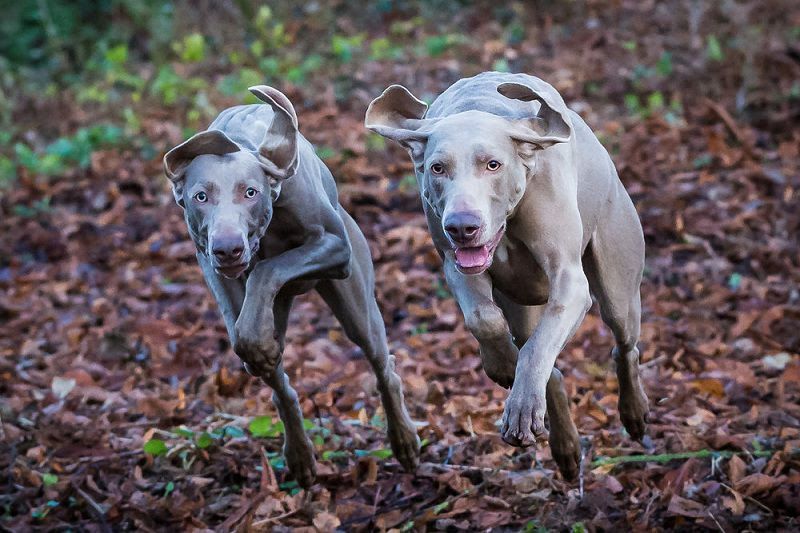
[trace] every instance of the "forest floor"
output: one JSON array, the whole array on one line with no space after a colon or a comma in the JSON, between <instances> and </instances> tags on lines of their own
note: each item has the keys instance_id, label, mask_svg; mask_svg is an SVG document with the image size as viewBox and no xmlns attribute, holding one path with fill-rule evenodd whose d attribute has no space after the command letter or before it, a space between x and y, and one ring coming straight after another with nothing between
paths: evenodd
<instances>
[{"instance_id":1,"label":"forest floor","mask_svg":"<svg viewBox=\"0 0 800 533\"><path fill-rule=\"evenodd\" d=\"M0 472L1 528L73 530L261 529L314 528L319 531L388 529L509 530L797 530L800 526L800 208L800 49L797 38L800 14L779 3L737 23L763 23L757 42L735 48L737 28L721 11L704 13L717 35L692 34L689 12L624 1L599 13L527 14L528 37L508 45L504 27L470 12L457 20L471 37L443 52L405 62L391 59L352 60L325 84L321 75L304 84L274 82L296 103L301 127L338 179L340 200L369 239L375 265L377 294L411 414L425 443L418 472L405 474L389 453L379 401L369 367L316 294L299 298L292 312L284 359L317 449L319 484L305 492L292 481L280 456L281 428L267 388L242 370L195 260L182 217L160 168L163 149L184 139L186 125L170 106L135 106L143 133L161 149L149 156L120 147L95 150L86 168L70 168L55 180L26 171L0 195ZM610 335L594 307L558 360L585 450L580 482L564 482L546 448L522 451L503 444L497 429L507 391L491 383L482 370L477 348L446 285L425 222L409 159L403 150L366 133L362 125L365 106L390 83L401 83L429 100L455 80L494 67L533 73L553 84L592 127L609 150L640 215L647 241L647 266L643 283L642 374L652 408L646 441L632 442L619 422ZM57 135L98 122L105 112L66 95L53 99L20 97L15 113L29 128ZM200 65L192 74L214 76L212 68ZM237 97L211 99L219 110ZM288 24L286 31L300 34L304 26ZM344 98L336 83L348 79Z\"/></svg>"}]
</instances>

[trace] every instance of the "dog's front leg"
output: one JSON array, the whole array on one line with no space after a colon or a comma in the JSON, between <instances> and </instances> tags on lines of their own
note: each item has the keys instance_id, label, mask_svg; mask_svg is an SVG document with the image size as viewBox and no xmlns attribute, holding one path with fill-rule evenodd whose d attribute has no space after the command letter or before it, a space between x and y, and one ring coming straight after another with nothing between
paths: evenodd
<instances>
[{"instance_id":1,"label":"dog's front leg","mask_svg":"<svg viewBox=\"0 0 800 533\"><path fill-rule=\"evenodd\" d=\"M236 344L234 350L248 365L252 371L263 378L269 376L280 360L283 348L281 340L276 334L274 307L276 295L288 283L295 280L347 277L351 250L342 226L340 235L324 230L320 227L312 227L304 244L274 257L263 260L256 265L248 277L242 310L235 325Z\"/></svg>"},{"instance_id":2,"label":"dog's front leg","mask_svg":"<svg viewBox=\"0 0 800 533\"><path fill-rule=\"evenodd\" d=\"M301 487L308 488L313 484L316 476L316 464L313 445L306 434L303 425L303 416L296 392L291 386L283 369L283 364L279 362L273 373L263 380L273 389L273 400L285 429L284 438L283 452L288 468Z\"/></svg>"},{"instance_id":3,"label":"dog's front leg","mask_svg":"<svg viewBox=\"0 0 800 533\"><path fill-rule=\"evenodd\" d=\"M549 278L549 299L543 310L542 318L531 336L520 351L515 373L514 384L505 406L502 428L503 439L511 445L526 446L535 444L537 440L545 440L549 436L544 424L546 408L546 390L557 356L579 325L591 305L588 282L581 267L579 254L570 261L555 254L539 258Z\"/></svg>"},{"instance_id":4,"label":"dog's front leg","mask_svg":"<svg viewBox=\"0 0 800 533\"><path fill-rule=\"evenodd\" d=\"M505 316L492 299L492 283L488 273L473 275L465 275L458 272L452 258L446 255L444 262L445 276L449 286L463 313L466 326L479 342L481 358L485 372L493 381L504 387L510 387L514 379L518 351L514 343Z\"/></svg>"},{"instance_id":5,"label":"dog's front leg","mask_svg":"<svg viewBox=\"0 0 800 533\"><path fill-rule=\"evenodd\" d=\"M245 295L244 281L237 279L228 279L216 273L207 256L198 252L196 256L205 280L216 301L223 319L232 346L236 344L235 324L240 313Z\"/></svg>"}]
</instances>

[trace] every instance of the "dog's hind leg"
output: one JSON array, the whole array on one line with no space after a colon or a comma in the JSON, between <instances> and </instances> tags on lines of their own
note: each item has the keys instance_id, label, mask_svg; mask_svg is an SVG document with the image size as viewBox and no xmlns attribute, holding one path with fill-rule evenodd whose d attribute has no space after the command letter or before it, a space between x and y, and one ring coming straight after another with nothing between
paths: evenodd
<instances>
[{"instance_id":1,"label":"dog's hind leg","mask_svg":"<svg viewBox=\"0 0 800 533\"><path fill-rule=\"evenodd\" d=\"M560 371L554 367L549 378L546 391L547 413L550 428L549 443L553 458L565 479L572 480L576 478L579 472L581 457L581 451L578 431L571 417L570 402L563 383L563 377ZM518 347L522 347L537 325L543 310L543 306L522 306L511 301L500 292L494 290L494 297L507 319L514 341Z\"/></svg>"},{"instance_id":2,"label":"dog's hind leg","mask_svg":"<svg viewBox=\"0 0 800 533\"><path fill-rule=\"evenodd\" d=\"M272 399L277 409L285 428L283 452L288 468L301 487L308 488L315 482L316 468L313 445L306 435L303 425L303 417L297 394L290 384L281 361L268 376L262 376L262 380L273 389ZM275 300L274 310L275 324L275 334L280 345L284 345L289 313L293 297L279 293Z\"/></svg>"},{"instance_id":3,"label":"dog's hind leg","mask_svg":"<svg viewBox=\"0 0 800 533\"><path fill-rule=\"evenodd\" d=\"M387 430L393 453L406 471L413 471L418 463L420 444L415 427L406 409L401 380L395 370L395 358L389 351L383 320L374 295L374 272L367 242L349 215L341 210L351 241L353 251L351 259L351 273L348 278L340 280L323 280L318 283L317 290L339 321L349 339L361 348L376 375L377 383L387 420Z\"/></svg>"},{"instance_id":4,"label":"dog's hind leg","mask_svg":"<svg viewBox=\"0 0 800 533\"><path fill-rule=\"evenodd\" d=\"M641 383L639 372L639 352L636 346L639 338L641 314L640 285L644 262L644 243L640 224L630 199L621 198L616 207L598 227L583 257L583 264L591 290L599 305L602 319L612 331L616 342L612 354L616 364L616 372L619 383L619 399L618 406L621 420L631 437L636 440L641 440L645 433L649 409L648 400Z\"/></svg>"}]
</instances>

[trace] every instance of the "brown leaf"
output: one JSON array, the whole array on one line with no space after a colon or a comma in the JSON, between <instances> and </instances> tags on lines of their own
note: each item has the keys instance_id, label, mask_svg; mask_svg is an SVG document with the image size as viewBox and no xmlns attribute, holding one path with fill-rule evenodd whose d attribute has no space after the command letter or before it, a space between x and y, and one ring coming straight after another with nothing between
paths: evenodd
<instances>
[{"instance_id":1,"label":"brown leaf","mask_svg":"<svg viewBox=\"0 0 800 533\"><path fill-rule=\"evenodd\" d=\"M667 511L669 514L689 517L694 518L699 518L707 516L706 506L698 502L681 497L677 495L673 495L669 503Z\"/></svg>"},{"instance_id":2,"label":"brown leaf","mask_svg":"<svg viewBox=\"0 0 800 533\"><path fill-rule=\"evenodd\" d=\"M317 531L324 533L335 531L336 529L341 523L337 516L327 511L323 511L314 516L313 524Z\"/></svg>"},{"instance_id":3,"label":"brown leaf","mask_svg":"<svg viewBox=\"0 0 800 533\"><path fill-rule=\"evenodd\" d=\"M737 455L732 455L728 463L728 476L731 483L735 485L744 477L746 470L746 465L742 459Z\"/></svg>"},{"instance_id":4,"label":"brown leaf","mask_svg":"<svg viewBox=\"0 0 800 533\"><path fill-rule=\"evenodd\" d=\"M755 473L741 479L738 483L735 484L735 489L747 496L752 496L764 492L769 491L778 486L782 483L784 477L773 477L760 473Z\"/></svg>"}]
</instances>

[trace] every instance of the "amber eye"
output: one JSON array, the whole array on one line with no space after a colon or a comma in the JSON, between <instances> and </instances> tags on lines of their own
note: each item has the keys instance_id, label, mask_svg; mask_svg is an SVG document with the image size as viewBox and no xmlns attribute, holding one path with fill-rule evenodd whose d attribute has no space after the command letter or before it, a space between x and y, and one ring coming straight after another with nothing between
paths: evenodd
<instances>
[{"instance_id":1,"label":"amber eye","mask_svg":"<svg viewBox=\"0 0 800 533\"><path fill-rule=\"evenodd\" d=\"M440 175L444 173L444 168L442 164L440 163L435 163L430 166L430 169L433 174Z\"/></svg>"},{"instance_id":2,"label":"amber eye","mask_svg":"<svg viewBox=\"0 0 800 533\"><path fill-rule=\"evenodd\" d=\"M501 167L501 163L495 160L492 160L487 163L487 170L491 171L495 171L499 169Z\"/></svg>"},{"instance_id":3,"label":"amber eye","mask_svg":"<svg viewBox=\"0 0 800 533\"><path fill-rule=\"evenodd\" d=\"M245 193L245 197L249 199L251 199L255 197L258 193L258 192L255 188L251 187L250 187L246 189Z\"/></svg>"},{"instance_id":4,"label":"amber eye","mask_svg":"<svg viewBox=\"0 0 800 533\"><path fill-rule=\"evenodd\" d=\"M199 203L204 203L208 200L207 195L204 191L199 191L194 195L194 199Z\"/></svg>"}]
</instances>

